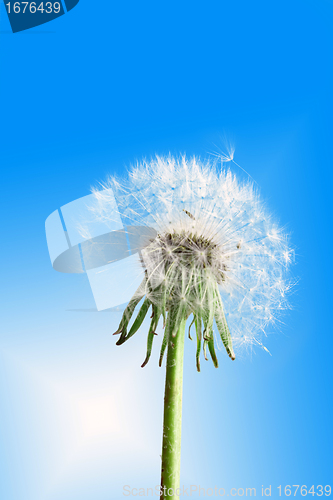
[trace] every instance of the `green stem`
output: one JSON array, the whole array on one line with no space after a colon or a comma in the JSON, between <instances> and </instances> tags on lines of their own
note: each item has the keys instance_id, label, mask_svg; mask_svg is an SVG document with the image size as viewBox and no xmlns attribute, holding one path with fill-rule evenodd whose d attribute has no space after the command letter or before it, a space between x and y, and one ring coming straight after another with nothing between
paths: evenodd
<instances>
[{"instance_id":1,"label":"green stem","mask_svg":"<svg viewBox=\"0 0 333 500\"><path fill-rule=\"evenodd\" d=\"M177 490L180 486L180 467L181 445L182 402L184 345L186 318L183 316L178 325L178 330L176 336L169 335L168 342L168 348L166 368L166 381L165 386L164 409L163 439L162 454L161 489L161 500L178 500ZM169 311L167 322L171 322L169 333L173 331L172 325L177 317L177 310L173 311Z\"/></svg>"}]
</instances>

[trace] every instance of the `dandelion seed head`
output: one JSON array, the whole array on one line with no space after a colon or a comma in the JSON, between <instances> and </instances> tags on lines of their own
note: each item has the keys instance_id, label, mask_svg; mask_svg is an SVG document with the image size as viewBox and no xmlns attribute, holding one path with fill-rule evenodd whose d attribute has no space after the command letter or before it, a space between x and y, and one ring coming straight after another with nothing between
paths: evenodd
<instances>
[{"instance_id":1,"label":"dandelion seed head","mask_svg":"<svg viewBox=\"0 0 333 500\"><path fill-rule=\"evenodd\" d=\"M203 161L193 158L167 156L137 163L129 172L128 179L120 180L110 177L103 187L113 190L124 226L147 226L156 230L156 236L139 249L148 284L147 293L152 303L162 308L165 293L170 301L183 303L188 315L196 311L209 322L217 300L221 299L235 349L263 346L262 341L272 326L278 322L282 311L289 307L287 297L292 284L289 273L293 252L289 244L289 239L267 210L252 182L239 181L230 170L221 168L218 159ZM96 191L97 207L95 215L106 221L110 216L108 190ZM234 149L228 151L228 162L233 159ZM219 299L210 291L216 289L220 295Z\"/></svg>"}]
</instances>

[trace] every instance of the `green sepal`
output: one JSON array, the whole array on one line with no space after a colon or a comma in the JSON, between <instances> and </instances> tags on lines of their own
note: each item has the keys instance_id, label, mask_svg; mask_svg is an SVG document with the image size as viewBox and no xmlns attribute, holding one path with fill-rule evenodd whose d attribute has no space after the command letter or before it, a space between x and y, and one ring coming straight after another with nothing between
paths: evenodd
<instances>
[{"instance_id":1,"label":"green sepal","mask_svg":"<svg viewBox=\"0 0 333 500\"><path fill-rule=\"evenodd\" d=\"M162 342L161 351L160 350L159 366L161 367L165 351L168 345L169 340L172 333L173 325L174 325L174 321L175 315L177 318L177 308L171 307L170 307L168 311L167 318L164 335Z\"/></svg>"},{"instance_id":2,"label":"green sepal","mask_svg":"<svg viewBox=\"0 0 333 500\"><path fill-rule=\"evenodd\" d=\"M197 338L197 342L196 359L196 363L197 371L200 372L200 354L201 350L202 330L202 321L200 316L199 315L195 315L195 321Z\"/></svg>"},{"instance_id":3,"label":"green sepal","mask_svg":"<svg viewBox=\"0 0 333 500\"><path fill-rule=\"evenodd\" d=\"M218 361L215 350L214 343L214 338L211 338L208 342L208 346L209 350L213 363L216 368L218 368Z\"/></svg>"},{"instance_id":4,"label":"green sepal","mask_svg":"<svg viewBox=\"0 0 333 500\"><path fill-rule=\"evenodd\" d=\"M161 314L160 309L153 305L153 312L152 319L149 330L147 340L147 352L146 357L142 365L141 364L142 369L148 362L150 358L152 349L153 340L156 333L155 333L159 320Z\"/></svg>"},{"instance_id":5,"label":"green sepal","mask_svg":"<svg viewBox=\"0 0 333 500\"><path fill-rule=\"evenodd\" d=\"M151 304L150 300L146 297L135 320L127 335L127 330L124 331L119 339L116 343L116 345L121 345L125 342L132 336L135 334L140 327L148 311Z\"/></svg>"},{"instance_id":6,"label":"green sepal","mask_svg":"<svg viewBox=\"0 0 333 500\"><path fill-rule=\"evenodd\" d=\"M181 303L176 307L176 316L175 320L171 326L170 333L172 337L176 336L179 329L179 326L184 317L186 318L186 305Z\"/></svg>"},{"instance_id":7,"label":"green sepal","mask_svg":"<svg viewBox=\"0 0 333 500\"><path fill-rule=\"evenodd\" d=\"M233 350L232 341L228 325L225 316L223 308L223 304L218 290L216 288L215 294L217 301L217 305L215 311L215 321L223 343L228 354L233 361L235 359L235 355Z\"/></svg>"},{"instance_id":8,"label":"green sepal","mask_svg":"<svg viewBox=\"0 0 333 500\"><path fill-rule=\"evenodd\" d=\"M126 337L127 331L127 327L130 320L136 307L144 296L146 292L146 287L147 281L145 277L136 291L132 298L129 302L124 312L118 328L116 332L113 335L121 334L121 336L117 343L118 345L119 340Z\"/></svg>"},{"instance_id":9,"label":"green sepal","mask_svg":"<svg viewBox=\"0 0 333 500\"><path fill-rule=\"evenodd\" d=\"M206 339L204 339L203 346L203 352L205 360L208 361L207 352L207 348L208 340Z\"/></svg>"},{"instance_id":10,"label":"green sepal","mask_svg":"<svg viewBox=\"0 0 333 500\"><path fill-rule=\"evenodd\" d=\"M163 338L160 352L159 363L159 367L163 366L162 365L164 355L168 342L168 331L166 327L165 328L164 334Z\"/></svg>"},{"instance_id":11,"label":"green sepal","mask_svg":"<svg viewBox=\"0 0 333 500\"><path fill-rule=\"evenodd\" d=\"M195 321L195 317L193 317L193 319L190 325L189 326L188 332L188 336L190 340L193 340L190 333L192 325L193 325Z\"/></svg>"},{"instance_id":12,"label":"green sepal","mask_svg":"<svg viewBox=\"0 0 333 500\"><path fill-rule=\"evenodd\" d=\"M208 314L203 314L204 327L205 327L203 336L205 340L209 340L212 336L213 323L214 319L215 308L214 297L214 286L209 284L208 283L204 296L204 300L205 304L204 311L208 311Z\"/></svg>"}]
</instances>

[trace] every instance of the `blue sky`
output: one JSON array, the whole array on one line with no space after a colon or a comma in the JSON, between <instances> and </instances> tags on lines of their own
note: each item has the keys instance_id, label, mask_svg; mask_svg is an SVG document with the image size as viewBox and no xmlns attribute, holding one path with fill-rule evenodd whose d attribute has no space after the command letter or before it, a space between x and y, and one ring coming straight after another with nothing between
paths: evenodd
<instances>
[{"instance_id":1,"label":"blue sky","mask_svg":"<svg viewBox=\"0 0 333 500\"><path fill-rule=\"evenodd\" d=\"M273 331L265 343L273 356L259 350L232 363L221 350L219 371L206 363L200 375L195 372L194 346L187 341L185 359L182 467L182 484L209 487L256 487L258 497L262 486L272 485L272 498L278 498L276 486L289 484L320 485L332 484L332 404L331 265L332 117L332 2L328 0L269 3L227 2L90 2L82 0L71 12L41 27L12 35L3 3L0 7L1 143L2 206L0 376L0 498L6 500L117 500L123 498L123 484L145 488L159 483L163 388L163 371L157 367L158 348L144 371L140 368L145 349L145 333L118 349L111 335L120 319L120 312L86 313L71 310L95 307L86 276L58 274L50 265L43 223L53 210L90 192L90 187L110 173L121 173L136 160L156 154L183 153L205 156L224 147L224 135L236 145L235 160L255 179L268 206L291 234L296 251L295 275L300 279L291 300L294 309L285 315L280 331Z\"/></svg>"}]
</instances>

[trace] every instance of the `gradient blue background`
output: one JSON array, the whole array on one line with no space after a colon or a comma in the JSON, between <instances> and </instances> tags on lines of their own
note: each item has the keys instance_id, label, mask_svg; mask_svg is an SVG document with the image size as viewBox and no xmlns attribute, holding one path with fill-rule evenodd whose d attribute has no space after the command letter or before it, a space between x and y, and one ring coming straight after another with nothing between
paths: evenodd
<instances>
[{"instance_id":1,"label":"gradient blue background","mask_svg":"<svg viewBox=\"0 0 333 500\"><path fill-rule=\"evenodd\" d=\"M109 173L125 173L125 167L143 156L184 152L203 156L224 147L224 135L236 144L235 160L258 182L265 201L291 234L296 250L295 276L300 278L292 299L293 310L284 317L284 325L265 342L272 355L259 350L232 363L221 350L219 370L204 362L201 375L195 372L194 345L187 341L184 389L182 483L213 487L256 487L260 497L261 485L272 486L272 498L278 498L276 486L290 484L332 484L332 83L332 0L296 1L121 2L81 0L74 10L51 23L23 33L11 34L3 3L0 8L1 120L1 233L0 440L0 500L121 500L123 485L148 488L159 483L164 370L157 368L158 341L148 367L140 369L145 353L146 334L144 330L121 348L117 348L111 335L122 314L72 311L95 307L86 276L57 274L51 267L44 234L44 221L57 207L89 193L90 187Z\"/></svg>"}]
</instances>

